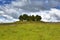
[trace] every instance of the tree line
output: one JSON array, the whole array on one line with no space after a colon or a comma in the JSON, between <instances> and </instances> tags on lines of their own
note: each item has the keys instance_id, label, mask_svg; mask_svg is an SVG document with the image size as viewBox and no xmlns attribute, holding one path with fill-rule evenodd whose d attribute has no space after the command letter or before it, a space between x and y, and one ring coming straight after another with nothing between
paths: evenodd
<instances>
[{"instance_id":1,"label":"tree line","mask_svg":"<svg viewBox=\"0 0 60 40\"><path fill-rule=\"evenodd\" d=\"M29 16L26 14L22 14L24 15L20 15L19 18L20 21L25 21L23 20L28 21L40 21L41 20L41 16L37 15L36 16L32 15L33 16Z\"/></svg>"}]
</instances>

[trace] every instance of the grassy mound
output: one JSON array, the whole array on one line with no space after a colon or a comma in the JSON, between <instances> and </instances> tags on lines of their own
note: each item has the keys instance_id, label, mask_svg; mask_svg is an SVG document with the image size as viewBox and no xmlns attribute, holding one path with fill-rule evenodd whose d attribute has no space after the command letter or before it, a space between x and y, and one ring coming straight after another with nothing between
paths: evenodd
<instances>
[{"instance_id":1,"label":"grassy mound","mask_svg":"<svg viewBox=\"0 0 60 40\"><path fill-rule=\"evenodd\" d=\"M17 23L14 23L10 24L12 23L8 24L0 24L0 40L60 40L60 23L50 23L36 22L15 22Z\"/></svg>"}]
</instances>

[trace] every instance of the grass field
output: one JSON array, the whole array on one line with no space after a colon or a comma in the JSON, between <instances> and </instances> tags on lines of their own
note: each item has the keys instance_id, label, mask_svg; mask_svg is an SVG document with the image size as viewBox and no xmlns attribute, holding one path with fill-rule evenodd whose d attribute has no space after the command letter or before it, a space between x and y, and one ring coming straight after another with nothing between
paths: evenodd
<instances>
[{"instance_id":1,"label":"grass field","mask_svg":"<svg viewBox=\"0 0 60 40\"><path fill-rule=\"evenodd\" d=\"M36 22L15 22L17 23L7 24L0 24L0 40L60 40L60 23L50 23Z\"/></svg>"}]
</instances>

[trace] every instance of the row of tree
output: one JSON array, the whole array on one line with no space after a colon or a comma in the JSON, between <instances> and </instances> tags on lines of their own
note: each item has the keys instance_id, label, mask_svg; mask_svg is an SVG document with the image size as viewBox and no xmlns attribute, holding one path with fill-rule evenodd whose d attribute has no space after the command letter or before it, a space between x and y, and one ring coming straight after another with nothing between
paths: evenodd
<instances>
[{"instance_id":1,"label":"row of tree","mask_svg":"<svg viewBox=\"0 0 60 40\"><path fill-rule=\"evenodd\" d=\"M33 16L29 16L26 14L22 14L24 15L20 15L19 19L21 20L19 21L25 21L23 20L28 21L40 21L41 20L41 16L37 15L36 16L32 15Z\"/></svg>"}]
</instances>

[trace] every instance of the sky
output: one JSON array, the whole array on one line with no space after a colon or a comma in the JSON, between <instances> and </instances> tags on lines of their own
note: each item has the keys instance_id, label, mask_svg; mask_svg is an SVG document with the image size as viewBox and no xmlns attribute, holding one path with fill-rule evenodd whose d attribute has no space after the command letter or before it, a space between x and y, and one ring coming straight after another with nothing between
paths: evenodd
<instances>
[{"instance_id":1,"label":"sky","mask_svg":"<svg viewBox=\"0 0 60 40\"><path fill-rule=\"evenodd\" d=\"M43 18L42 19L41 21L48 22L60 22L60 0L0 0L0 23L7 23L19 21L19 19L18 19L21 14L35 15L39 15Z\"/></svg>"}]
</instances>

